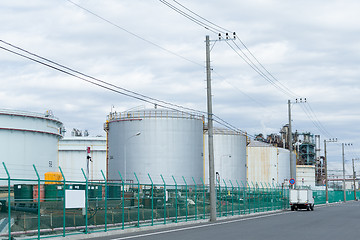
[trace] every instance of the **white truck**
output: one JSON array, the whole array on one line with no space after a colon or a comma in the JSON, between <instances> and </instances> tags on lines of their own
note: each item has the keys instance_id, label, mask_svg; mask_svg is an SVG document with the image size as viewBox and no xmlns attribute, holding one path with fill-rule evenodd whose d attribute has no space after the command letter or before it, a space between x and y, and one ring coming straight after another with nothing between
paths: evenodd
<instances>
[{"instance_id":1,"label":"white truck","mask_svg":"<svg viewBox=\"0 0 360 240\"><path fill-rule=\"evenodd\" d=\"M311 210L312 212L314 209L314 201L313 194L312 190L308 189L290 189L290 195L289 193L290 203L291 209L292 211L300 209L305 209L309 211Z\"/></svg>"}]
</instances>

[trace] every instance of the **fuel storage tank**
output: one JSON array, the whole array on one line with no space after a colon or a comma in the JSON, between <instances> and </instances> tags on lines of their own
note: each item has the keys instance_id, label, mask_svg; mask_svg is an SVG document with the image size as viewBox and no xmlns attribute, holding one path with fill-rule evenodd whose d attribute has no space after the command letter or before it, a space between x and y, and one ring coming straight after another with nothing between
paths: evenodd
<instances>
[{"instance_id":1,"label":"fuel storage tank","mask_svg":"<svg viewBox=\"0 0 360 240\"><path fill-rule=\"evenodd\" d=\"M282 148L275 147L272 145L262 142L252 141L247 148L247 167L248 165L247 174L247 178L248 182L267 184L283 184L287 185L290 178L290 155L289 150ZM292 152L294 160L296 157L295 153ZM296 168L292 170L296 173Z\"/></svg>"},{"instance_id":2,"label":"fuel storage tank","mask_svg":"<svg viewBox=\"0 0 360 240\"><path fill-rule=\"evenodd\" d=\"M82 167L85 172L87 169L87 161L89 168L89 180L103 180L103 177L101 173L101 169L106 174L106 137L74 136L69 137L65 137L59 141L59 164L65 176L66 180L73 181L83 181L85 180L81 170ZM87 155L91 157L91 161L87 159ZM91 153L87 153L87 149L88 147Z\"/></svg>"},{"instance_id":3,"label":"fuel storage tank","mask_svg":"<svg viewBox=\"0 0 360 240\"><path fill-rule=\"evenodd\" d=\"M194 178L196 182L200 182L203 172L203 116L175 111L167 111L156 109L151 110L133 111L118 113L110 113L104 129L108 132L108 180L120 180L119 171L124 181L137 183L134 173L135 171L140 183L150 183L149 173L154 183L163 184L160 174L164 177L166 184L174 184L172 177L173 175L179 184L183 184L182 176L188 183L192 183Z\"/></svg>"},{"instance_id":4,"label":"fuel storage tank","mask_svg":"<svg viewBox=\"0 0 360 240\"><path fill-rule=\"evenodd\" d=\"M220 183L220 185L225 185L224 179L227 185L231 186L229 179L233 184L237 184L236 181L241 185L241 182L245 183L246 179L246 152L247 136L243 133L231 130L219 128L214 128L213 133L214 155L214 163L216 178ZM205 141L204 142L205 151L204 162L204 175L205 183L209 185L209 163L208 140L208 132L204 131L204 137Z\"/></svg>"},{"instance_id":5,"label":"fuel storage tank","mask_svg":"<svg viewBox=\"0 0 360 240\"><path fill-rule=\"evenodd\" d=\"M49 110L44 114L10 110L0 110L0 143L1 161L5 163L9 171L11 178L30 179L36 179L36 174L32 165L35 164L40 176L44 176L44 172L51 172L58 171L58 142L63 134L63 125Z\"/></svg>"}]
</instances>

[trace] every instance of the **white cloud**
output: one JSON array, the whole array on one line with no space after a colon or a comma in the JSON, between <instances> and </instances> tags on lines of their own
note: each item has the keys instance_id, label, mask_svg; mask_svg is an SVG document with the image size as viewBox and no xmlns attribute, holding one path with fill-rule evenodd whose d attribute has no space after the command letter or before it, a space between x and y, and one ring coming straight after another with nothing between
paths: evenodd
<instances>
[{"instance_id":1,"label":"white cloud","mask_svg":"<svg viewBox=\"0 0 360 240\"><path fill-rule=\"evenodd\" d=\"M350 139L355 143L359 138L354 129L358 130L359 82L360 72L357 67L359 59L359 2L355 1L300 1L214 1L207 2L183 0L183 4L208 19L236 33L252 52L276 78L297 94L308 99L318 118L331 133L340 139ZM163 100L206 111L206 99L205 68L173 55L85 12L67 1L15 1L5 0L0 3L0 18L5 24L1 24L2 39L85 73L120 86ZM89 129L92 135L103 134L102 125L112 104L120 111L141 105L152 106L97 87L16 56L1 49L0 54L0 107L42 112L49 108L70 128L75 127ZM287 97L256 73L231 50L225 42L217 42L211 53L213 77L214 112L230 123L250 133L278 131L287 121ZM216 35L186 19L157 1L88 1L78 0L76 2L118 25L179 55L203 65L205 61L205 34L210 35L211 39L217 39ZM301 131L319 132L298 106L293 111L295 128Z\"/></svg>"}]
</instances>

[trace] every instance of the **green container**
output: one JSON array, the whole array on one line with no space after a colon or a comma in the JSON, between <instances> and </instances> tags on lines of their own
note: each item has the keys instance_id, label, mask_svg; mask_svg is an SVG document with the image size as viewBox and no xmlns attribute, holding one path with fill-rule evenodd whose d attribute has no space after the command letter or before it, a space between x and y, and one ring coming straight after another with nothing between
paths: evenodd
<instances>
[{"instance_id":1,"label":"green container","mask_svg":"<svg viewBox=\"0 0 360 240\"><path fill-rule=\"evenodd\" d=\"M61 200L63 197L64 196L63 185L53 184L45 184L45 200L48 201L54 201Z\"/></svg>"},{"instance_id":2,"label":"green container","mask_svg":"<svg viewBox=\"0 0 360 240\"><path fill-rule=\"evenodd\" d=\"M19 184L15 184L14 187L14 195L15 201L33 201L33 185Z\"/></svg>"},{"instance_id":3,"label":"green container","mask_svg":"<svg viewBox=\"0 0 360 240\"><path fill-rule=\"evenodd\" d=\"M108 187L107 196L108 194L108 198L109 200L113 200L117 199L115 200L121 199L122 192L121 190L121 186L119 185L109 185Z\"/></svg>"},{"instance_id":4,"label":"green container","mask_svg":"<svg viewBox=\"0 0 360 240\"><path fill-rule=\"evenodd\" d=\"M94 199L102 199L102 186L100 185L89 185L88 188L88 198L93 200Z\"/></svg>"}]
</instances>

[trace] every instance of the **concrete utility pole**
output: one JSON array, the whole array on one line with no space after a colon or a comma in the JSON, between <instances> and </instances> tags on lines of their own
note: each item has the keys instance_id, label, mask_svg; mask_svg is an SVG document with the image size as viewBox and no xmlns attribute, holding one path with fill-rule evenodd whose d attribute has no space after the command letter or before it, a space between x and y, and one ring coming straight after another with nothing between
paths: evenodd
<instances>
[{"instance_id":1,"label":"concrete utility pole","mask_svg":"<svg viewBox=\"0 0 360 240\"><path fill-rule=\"evenodd\" d=\"M352 159L353 174L353 178L354 190L354 200L357 201L356 194L356 182L355 178L356 180L355 171L355 165L354 163L355 159Z\"/></svg>"},{"instance_id":2,"label":"concrete utility pole","mask_svg":"<svg viewBox=\"0 0 360 240\"><path fill-rule=\"evenodd\" d=\"M360 158L356 158L352 159L353 175L354 192L354 197L355 201L357 201L356 192L356 177L355 166L354 161L356 160L360 160Z\"/></svg>"},{"instance_id":3,"label":"concrete utility pole","mask_svg":"<svg viewBox=\"0 0 360 240\"><path fill-rule=\"evenodd\" d=\"M325 178L326 194L326 204L328 204L328 198L329 200L328 195L328 171L327 164L328 166L327 161L328 163L327 157L326 146L326 142L337 142L337 137L336 139L332 138L334 139L330 139L327 141L328 140L324 140L324 155L325 159L324 157L325 165Z\"/></svg>"},{"instance_id":4,"label":"concrete utility pole","mask_svg":"<svg viewBox=\"0 0 360 240\"><path fill-rule=\"evenodd\" d=\"M293 151L292 142L292 133L291 116L291 102L292 101L288 100L288 115L289 119L288 138L288 147L290 155L290 177L295 179L295 178L294 168L296 172L296 162L294 161L292 151Z\"/></svg>"},{"instance_id":5,"label":"concrete utility pole","mask_svg":"<svg viewBox=\"0 0 360 240\"><path fill-rule=\"evenodd\" d=\"M206 63L207 85L207 98L208 120L208 137L209 159L209 172L210 194L210 221L212 222L216 221L216 205L215 182L215 177L214 160L213 137L213 119L212 106L211 83L211 78L210 55L210 42L208 34L206 37Z\"/></svg>"},{"instance_id":6,"label":"concrete utility pole","mask_svg":"<svg viewBox=\"0 0 360 240\"><path fill-rule=\"evenodd\" d=\"M325 179L326 195L326 204L328 204L328 180L327 165L327 161L326 146L326 140L324 140L324 153L325 169Z\"/></svg>"},{"instance_id":7,"label":"concrete utility pole","mask_svg":"<svg viewBox=\"0 0 360 240\"><path fill-rule=\"evenodd\" d=\"M346 202L346 192L345 187L346 189L345 176L345 160L344 145L346 144L342 143L342 156L343 172L343 194L344 202Z\"/></svg>"}]
</instances>

